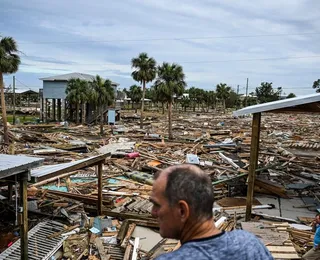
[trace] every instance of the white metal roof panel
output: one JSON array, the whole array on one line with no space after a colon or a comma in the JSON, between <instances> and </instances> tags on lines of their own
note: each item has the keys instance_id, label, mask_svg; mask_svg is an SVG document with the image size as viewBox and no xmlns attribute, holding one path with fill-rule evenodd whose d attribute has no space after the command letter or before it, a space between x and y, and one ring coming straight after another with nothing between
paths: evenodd
<instances>
[{"instance_id":1,"label":"white metal roof panel","mask_svg":"<svg viewBox=\"0 0 320 260\"><path fill-rule=\"evenodd\" d=\"M8 177L31 169L37 167L42 164L44 160L43 158L39 158L24 156L2 154L1 154L0 155L0 179Z\"/></svg>"},{"instance_id":2,"label":"white metal roof panel","mask_svg":"<svg viewBox=\"0 0 320 260\"><path fill-rule=\"evenodd\" d=\"M96 77L93 75L81 73L75 72L66 74L52 76L50 77L40 78L40 80L45 81L68 81L74 78L78 78L82 80L91 81ZM118 83L112 82L113 85L119 85Z\"/></svg>"},{"instance_id":3,"label":"white metal roof panel","mask_svg":"<svg viewBox=\"0 0 320 260\"><path fill-rule=\"evenodd\" d=\"M241 109L233 112L233 115L238 116L256 113L265 112L271 111L284 108L293 107L305 104L315 103L316 102L320 102L320 93L318 94L314 94L292 98L276 101L260 104L247 107Z\"/></svg>"}]
</instances>

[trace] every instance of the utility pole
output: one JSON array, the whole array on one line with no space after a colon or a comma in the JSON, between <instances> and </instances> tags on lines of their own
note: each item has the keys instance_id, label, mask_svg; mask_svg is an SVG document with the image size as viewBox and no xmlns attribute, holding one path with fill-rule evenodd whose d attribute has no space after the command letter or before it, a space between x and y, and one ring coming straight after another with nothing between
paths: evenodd
<instances>
[{"instance_id":1,"label":"utility pole","mask_svg":"<svg viewBox=\"0 0 320 260\"><path fill-rule=\"evenodd\" d=\"M15 125L15 108L16 104L15 89L15 76L13 76L13 125Z\"/></svg>"},{"instance_id":2,"label":"utility pole","mask_svg":"<svg viewBox=\"0 0 320 260\"><path fill-rule=\"evenodd\" d=\"M245 106L247 106L248 92L248 84L249 80L247 77L246 90L246 95L245 102Z\"/></svg>"},{"instance_id":3,"label":"utility pole","mask_svg":"<svg viewBox=\"0 0 320 260\"><path fill-rule=\"evenodd\" d=\"M238 110L239 106L241 106L240 102L241 103L239 96L239 85L237 85L237 96L236 107Z\"/></svg>"}]
</instances>

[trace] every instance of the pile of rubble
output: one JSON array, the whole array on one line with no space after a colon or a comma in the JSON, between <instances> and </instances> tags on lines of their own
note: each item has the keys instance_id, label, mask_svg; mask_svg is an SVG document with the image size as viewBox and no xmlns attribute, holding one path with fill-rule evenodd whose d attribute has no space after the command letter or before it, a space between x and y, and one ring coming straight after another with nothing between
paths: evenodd
<instances>
[{"instance_id":1,"label":"pile of rubble","mask_svg":"<svg viewBox=\"0 0 320 260\"><path fill-rule=\"evenodd\" d=\"M287 250L293 258L305 252L310 246L312 235L308 226L312 219L304 220L271 215L267 213L277 206L257 202L253 208L256 222L249 226L243 223L245 208L245 200L240 203L240 199L231 197L242 197L246 195L246 179L249 167L251 136L251 118L234 118L230 116L206 115L187 115L183 114L175 116L173 128L175 136L173 141L167 139L167 125L165 120L151 116L145 122L146 127L142 130L137 127L137 117L128 115L124 116L121 125L108 126L104 136L100 137L98 127L53 125L35 125L10 128L10 137L14 142L14 153L45 158L45 166L52 165L64 168L68 162L71 170L67 173L46 175L49 168L36 168L37 174L41 173L41 180L34 179L28 190L30 220L53 218L67 225L47 235L45 239L63 238L62 251L58 251L64 259L151 259L162 253L174 250L179 247L178 241L162 239L158 233L156 220L151 217L152 203L148 200L152 187L154 173L171 165L186 163L196 164L204 170L210 177L215 190L215 198L214 219L221 230L229 231L235 228L242 228L258 234L257 230L268 231L278 234L285 231L286 235L281 241L266 242L270 251L276 255ZM255 192L284 199L301 198L305 205L300 206L310 210L311 216L319 207L320 199L318 184L320 176L319 139L320 130L318 117L307 115L269 115L262 117L261 140ZM100 154L108 154L103 166L103 209L102 216L97 216L97 178L94 167L83 167L73 172L72 167ZM298 223L307 224L302 226L290 225ZM262 240L266 235L260 233Z\"/></svg>"}]
</instances>

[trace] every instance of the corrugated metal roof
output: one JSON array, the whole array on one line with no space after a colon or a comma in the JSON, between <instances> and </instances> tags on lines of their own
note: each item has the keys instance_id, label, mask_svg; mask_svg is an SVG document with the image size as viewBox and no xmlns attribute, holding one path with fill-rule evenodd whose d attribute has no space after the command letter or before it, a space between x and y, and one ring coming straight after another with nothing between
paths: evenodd
<instances>
[{"instance_id":1,"label":"corrugated metal roof","mask_svg":"<svg viewBox=\"0 0 320 260\"><path fill-rule=\"evenodd\" d=\"M104 154L100 155L71 162L53 165L48 165L40 167L36 169L31 170L31 176L35 182L43 180L52 177L51 175L60 174L61 174L81 169L87 167L91 166L101 161L105 160L105 158L110 154Z\"/></svg>"},{"instance_id":2,"label":"corrugated metal roof","mask_svg":"<svg viewBox=\"0 0 320 260\"><path fill-rule=\"evenodd\" d=\"M291 107L319 102L320 102L320 94L310 94L312 95L301 96L299 97L286 99L277 101L260 104L247 107L241 109L233 112L233 115L238 116L256 113L272 111L278 110Z\"/></svg>"},{"instance_id":3,"label":"corrugated metal roof","mask_svg":"<svg viewBox=\"0 0 320 260\"><path fill-rule=\"evenodd\" d=\"M0 154L0 179L20 173L31 169L37 167L42 164L44 160L43 158L39 158L24 156Z\"/></svg>"},{"instance_id":4,"label":"corrugated metal roof","mask_svg":"<svg viewBox=\"0 0 320 260\"><path fill-rule=\"evenodd\" d=\"M68 81L74 78L78 78L82 80L91 81L96 77L94 75L86 74L82 73L74 72L72 73L65 74L59 75L57 75L49 77L44 78L40 78L40 80L47 81ZM113 85L119 85L118 83L112 82Z\"/></svg>"},{"instance_id":5,"label":"corrugated metal roof","mask_svg":"<svg viewBox=\"0 0 320 260\"><path fill-rule=\"evenodd\" d=\"M48 236L61 231L64 229L63 224L53 221L46 221L39 223L33 228L28 232L28 259L32 259L45 260L52 259L51 257L57 252L62 245L67 236L61 236L49 239ZM20 260L20 239L15 242L15 243L0 254L0 260Z\"/></svg>"}]
</instances>

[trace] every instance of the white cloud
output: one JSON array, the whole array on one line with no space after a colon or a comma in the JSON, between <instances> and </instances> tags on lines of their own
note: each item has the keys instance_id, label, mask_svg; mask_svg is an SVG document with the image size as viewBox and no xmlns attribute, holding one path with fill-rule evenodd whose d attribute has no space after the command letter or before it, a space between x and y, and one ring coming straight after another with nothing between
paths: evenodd
<instances>
[{"instance_id":1,"label":"white cloud","mask_svg":"<svg viewBox=\"0 0 320 260\"><path fill-rule=\"evenodd\" d=\"M288 2L284 0L257 1L219 0L184 1L172 0L153 1L143 0L105 1L101 0L89 1L82 0L74 1L57 0L53 1L32 0L26 1L4 0L3 6L6 12L0 10L0 14L7 22L3 33L12 35L21 42L53 42L49 44L20 44L21 49L27 56L22 58L27 65L20 66L21 72L36 75L40 73L54 74L73 71L86 72L93 74L98 73L105 77L115 77L125 84L129 84L131 69L130 60L140 52L145 51L160 63L164 61L179 62L184 66L188 83L208 88L221 81L234 85L244 85L246 77L250 77L251 85L256 86L262 81L271 81L284 87L293 89L298 86L310 87L309 93L315 92L311 87L312 82L318 77L315 71L319 64L320 59L311 58L269 61L265 58L300 56L306 57L317 56L320 50L316 42L320 39L320 34L309 35L305 33L318 31L320 27L315 10L320 7L320 2L315 0L292 0ZM225 36L238 36L269 35L272 34L293 34L285 36L237 37L231 38L218 38ZM122 41L131 39L159 39L151 41ZM73 64L58 64L52 60L69 62ZM184 40L160 40L173 38L191 38ZM19 12L19 26L14 18ZM33 56L40 57L41 61L29 58ZM237 61L249 59L257 59L253 61ZM212 61L208 63L196 63L200 61ZM210 36L215 38L203 39Z\"/></svg>"}]
</instances>

